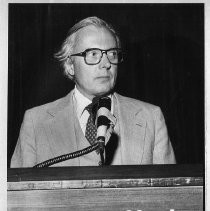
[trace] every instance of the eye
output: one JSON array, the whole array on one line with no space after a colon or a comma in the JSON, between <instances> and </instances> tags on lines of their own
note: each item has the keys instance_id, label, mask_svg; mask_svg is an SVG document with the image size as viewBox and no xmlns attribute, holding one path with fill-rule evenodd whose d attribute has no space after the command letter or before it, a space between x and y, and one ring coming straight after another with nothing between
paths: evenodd
<instances>
[{"instance_id":1,"label":"eye","mask_svg":"<svg viewBox=\"0 0 210 211\"><path fill-rule=\"evenodd\" d=\"M94 57L99 57L97 56L101 53L97 50L91 50L87 52L87 56Z\"/></svg>"},{"instance_id":2,"label":"eye","mask_svg":"<svg viewBox=\"0 0 210 211\"><path fill-rule=\"evenodd\" d=\"M108 53L110 57L116 57L118 54L117 50L112 50L108 52Z\"/></svg>"}]
</instances>

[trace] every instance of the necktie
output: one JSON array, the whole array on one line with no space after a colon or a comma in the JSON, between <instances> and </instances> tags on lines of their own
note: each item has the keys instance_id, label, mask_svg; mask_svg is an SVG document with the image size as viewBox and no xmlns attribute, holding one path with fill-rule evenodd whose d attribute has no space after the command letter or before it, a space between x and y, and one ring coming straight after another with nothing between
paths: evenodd
<instances>
[{"instance_id":1,"label":"necktie","mask_svg":"<svg viewBox=\"0 0 210 211\"><path fill-rule=\"evenodd\" d=\"M97 129L96 125L94 123L93 119L92 104L89 104L86 108L86 109L89 113L90 115L87 122L85 134L86 139L88 140L91 145L95 144L96 143Z\"/></svg>"}]
</instances>

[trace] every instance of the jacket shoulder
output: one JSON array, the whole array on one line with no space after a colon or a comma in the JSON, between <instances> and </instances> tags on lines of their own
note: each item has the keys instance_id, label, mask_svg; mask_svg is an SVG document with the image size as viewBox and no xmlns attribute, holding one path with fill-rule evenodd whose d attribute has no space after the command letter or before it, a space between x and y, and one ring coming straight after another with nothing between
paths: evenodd
<instances>
[{"instance_id":1,"label":"jacket shoulder","mask_svg":"<svg viewBox=\"0 0 210 211\"><path fill-rule=\"evenodd\" d=\"M54 110L63 106L66 105L70 98L70 93L64 97L60 98L56 100L39 106L34 107L30 109L26 110L25 115L26 116L30 116L35 122L38 121L43 121L49 118L50 114L50 112L48 111Z\"/></svg>"},{"instance_id":2,"label":"jacket shoulder","mask_svg":"<svg viewBox=\"0 0 210 211\"><path fill-rule=\"evenodd\" d=\"M146 102L136 99L120 95L121 94L115 93L116 96L119 102L125 106L129 108L139 109L142 108L140 109L151 111L158 110L160 109L159 106L154 105L150 103Z\"/></svg>"},{"instance_id":3,"label":"jacket shoulder","mask_svg":"<svg viewBox=\"0 0 210 211\"><path fill-rule=\"evenodd\" d=\"M34 113L35 111L35 113L39 112L37 113L42 112L46 112L47 110L52 108L59 104L62 100L64 98L60 98L54 101L50 102L48 102L48 103L37 106L34 107L27 110L25 111L29 113Z\"/></svg>"},{"instance_id":4,"label":"jacket shoulder","mask_svg":"<svg viewBox=\"0 0 210 211\"><path fill-rule=\"evenodd\" d=\"M149 103L139 100L127 97L117 94L116 97L118 99L120 110L128 115L132 115L134 113L137 115L139 115L144 119L151 123L151 125L154 125L154 122L158 119L162 119L164 120L163 114L159 106L154 105L150 103Z\"/></svg>"}]
</instances>

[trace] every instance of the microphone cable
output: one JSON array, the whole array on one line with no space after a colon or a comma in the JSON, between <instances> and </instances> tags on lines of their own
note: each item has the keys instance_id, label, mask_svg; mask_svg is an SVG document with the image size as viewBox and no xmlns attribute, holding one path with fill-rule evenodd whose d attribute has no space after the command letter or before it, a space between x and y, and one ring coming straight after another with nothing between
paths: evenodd
<instances>
[{"instance_id":1,"label":"microphone cable","mask_svg":"<svg viewBox=\"0 0 210 211\"><path fill-rule=\"evenodd\" d=\"M66 154L50 159L40 163L32 167L35 168L41 168L50 166L55 164L61 162L71 159L82 156L91 152L97 149L98 147L98 143L95 143L95 144L81 150L76 151L71 153Z\"/></svg>"}]
</instances>

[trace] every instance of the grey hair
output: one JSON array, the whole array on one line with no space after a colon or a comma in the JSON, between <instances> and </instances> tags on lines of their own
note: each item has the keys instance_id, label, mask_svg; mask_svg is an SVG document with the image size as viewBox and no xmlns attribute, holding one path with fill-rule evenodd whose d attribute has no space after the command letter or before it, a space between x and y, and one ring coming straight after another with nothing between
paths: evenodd
<instances>
[{"instance_id":1,"label":"grey hair","mask_svg":"<svg viewBox=\"0 0 210 211\"><path fill-rule=\"evenodd\" d=\"M94 16L95 17L89 17L82 20L75 24L69 31L66 38L62 44L61 49L54 55L61 63L63 67L65 75L72 80L74 80L74 76L70 75L68 70L69 68L69 63L73 62L71 61L73 60L69 59L69 55L71 55L76 44L76 40L77 32L81 29L87 26L93 25L93 26L105 28L109 30L112 33L116 40L117 46L119 48L121 47L121 43L119 37L117 33L112 26L103 20L99 18Z\"/></svg>"}]
</instances>

